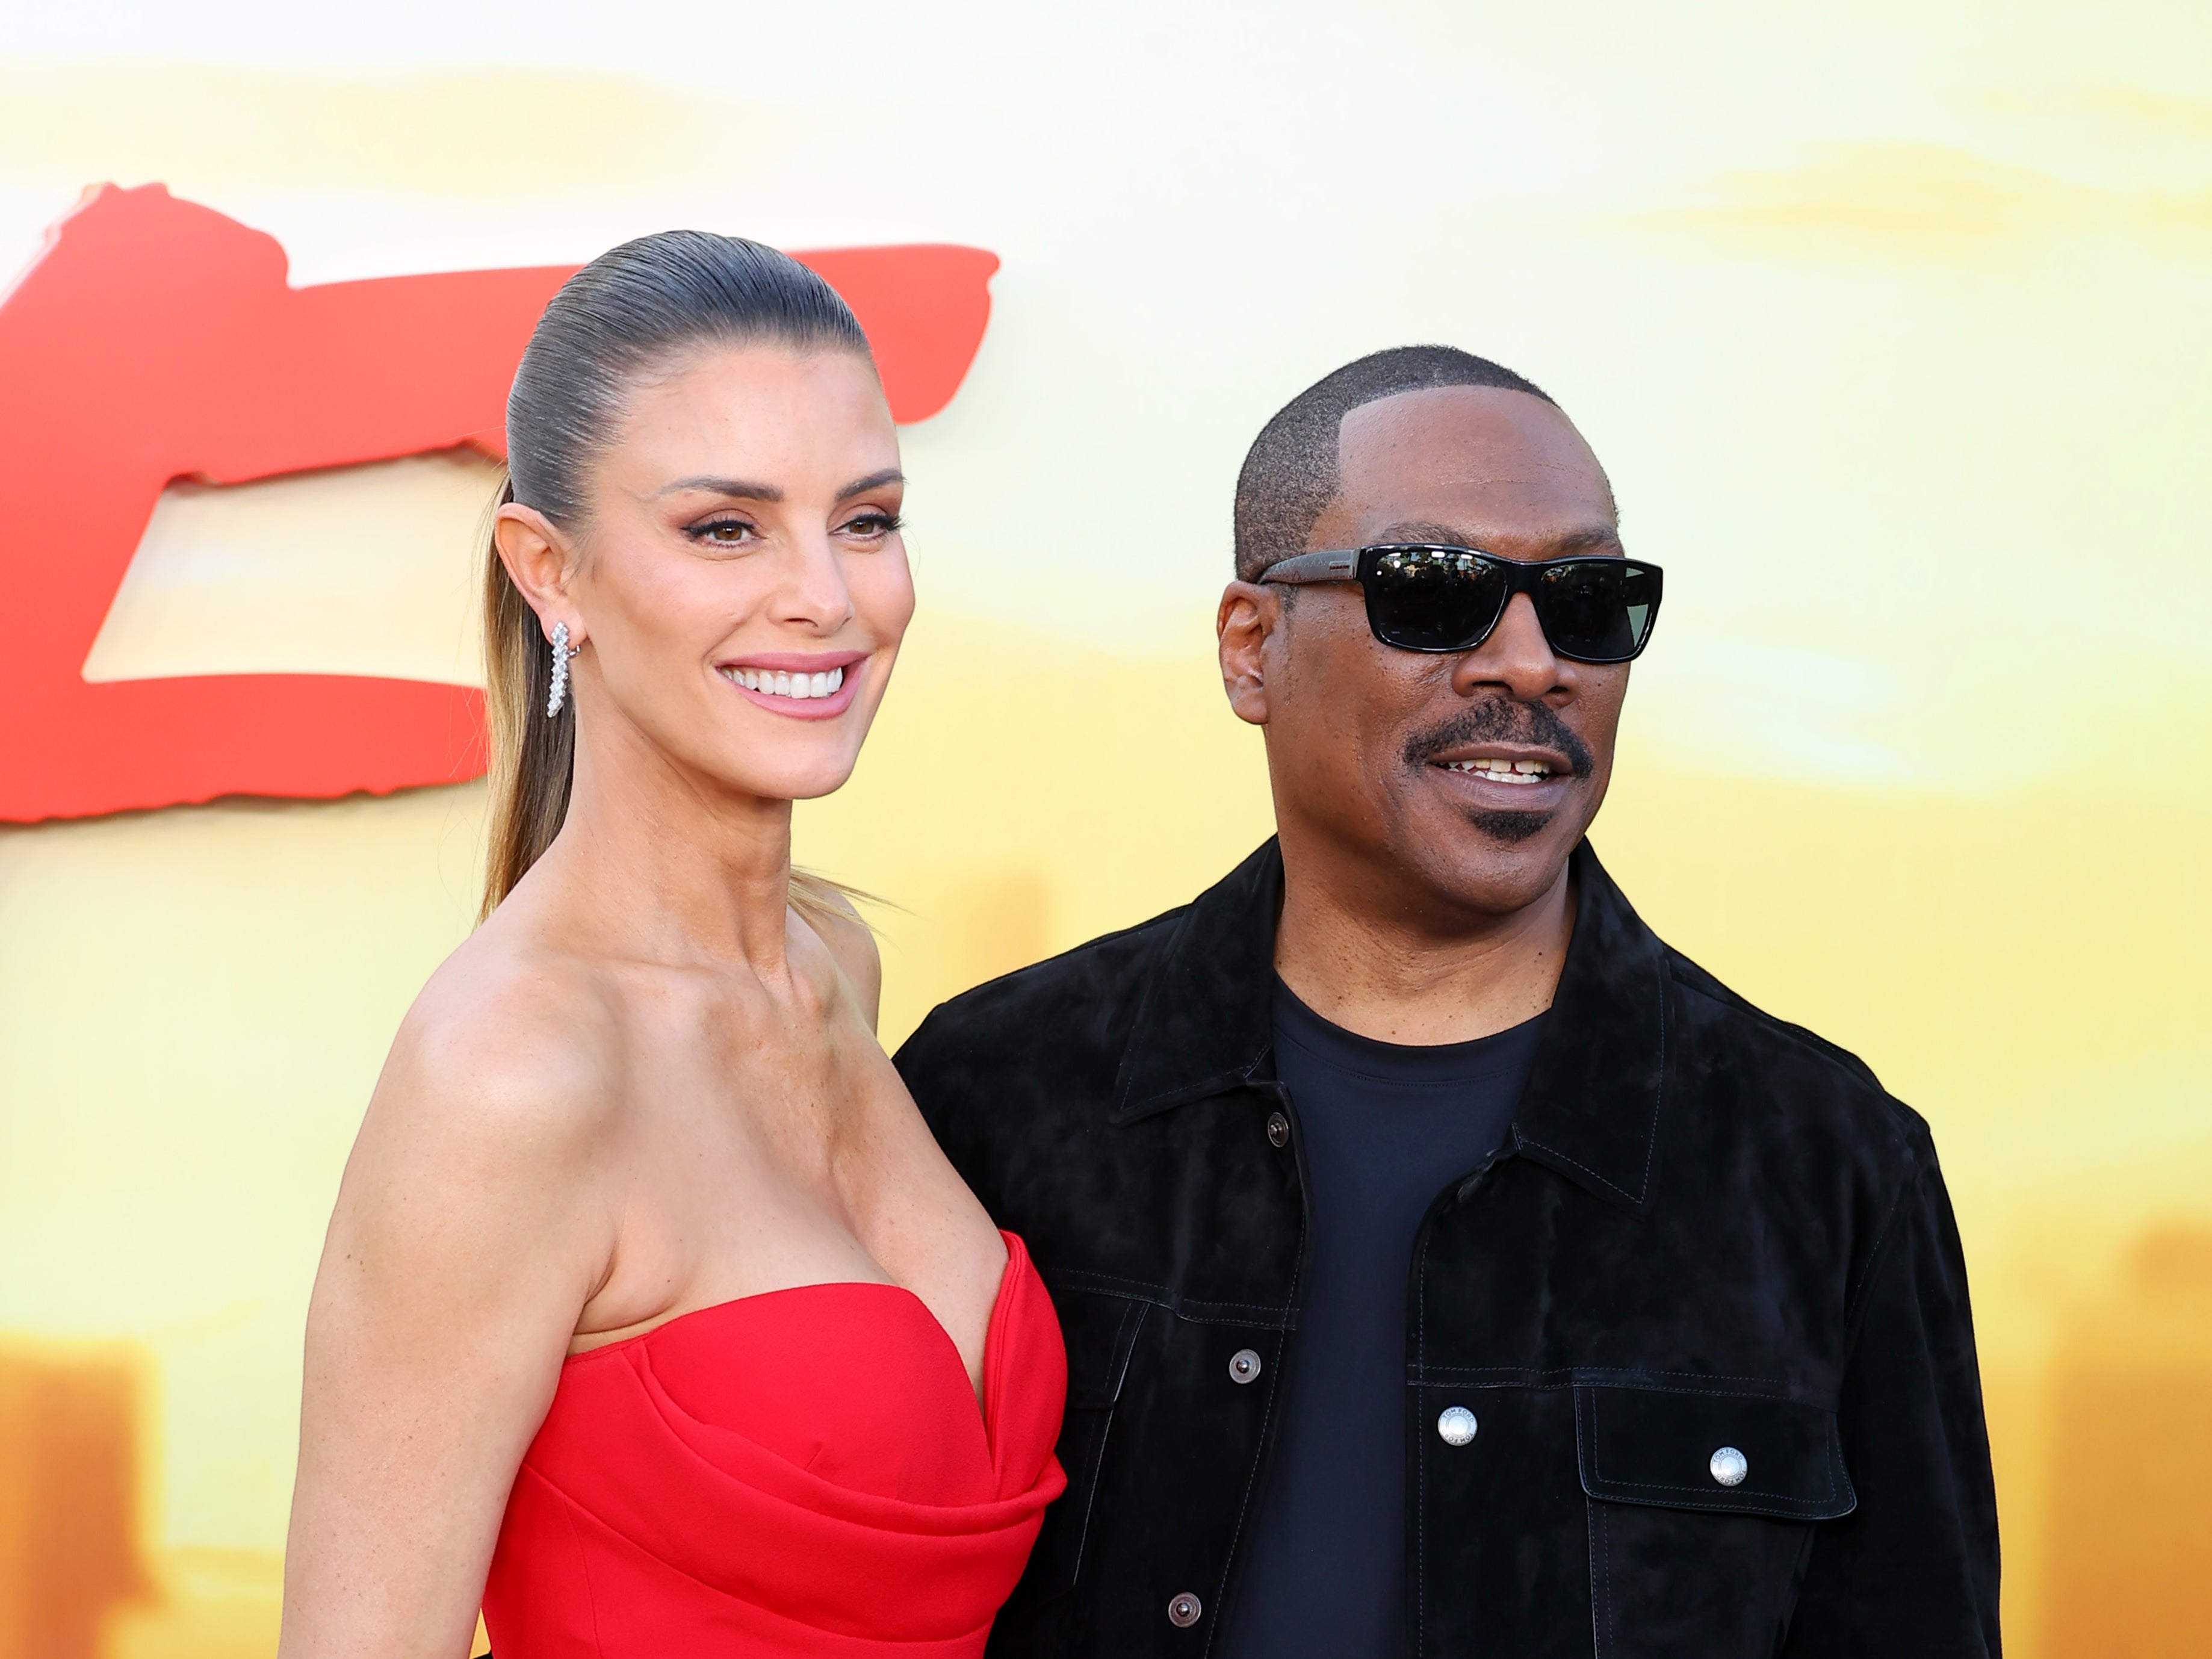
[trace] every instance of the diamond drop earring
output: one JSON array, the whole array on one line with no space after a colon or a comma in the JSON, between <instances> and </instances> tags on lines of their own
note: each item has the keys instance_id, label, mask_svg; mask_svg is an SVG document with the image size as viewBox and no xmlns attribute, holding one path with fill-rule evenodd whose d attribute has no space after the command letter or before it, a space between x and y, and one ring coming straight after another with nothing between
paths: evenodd
<instances>
[{"instance_id":1,"label":"diamond drop earring","mask_svg":"<svg viewBox=\"0 0 2212 1659\"><path fill-rule=\"evenodd\" d=\"M551 638L552 655L552 677L546 711L549 719L557 716L566 699L568 678L568 660L580 653L580 647L569 646L569 631L564 621L555 624Z\"/></svg>"}]
</instances>

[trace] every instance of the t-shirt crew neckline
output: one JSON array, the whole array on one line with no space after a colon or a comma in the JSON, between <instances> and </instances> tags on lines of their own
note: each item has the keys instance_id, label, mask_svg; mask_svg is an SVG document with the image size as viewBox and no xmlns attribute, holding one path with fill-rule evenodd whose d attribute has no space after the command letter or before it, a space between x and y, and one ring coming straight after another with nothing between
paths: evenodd
<instances>
[{"instance_id":1,"label":"t-shirt crew neckline","mask_svg":"<svg viewBox=\"0 0 2212 1659\"><path fill-rule=\"evenodd\" d=\"M1397 1084L1477 1083L1526 1068L1528 1046L1545 1017L1541 1012L1513 1026L1478 1038L1438 1045L1406 1045L1366 1036L1337 1025L1305 1005L1278 975L1274 982L1274 1032L1277 1042L1296 1046L1331 1067L1374 1081Z\"/></svg>"}]
</instances>

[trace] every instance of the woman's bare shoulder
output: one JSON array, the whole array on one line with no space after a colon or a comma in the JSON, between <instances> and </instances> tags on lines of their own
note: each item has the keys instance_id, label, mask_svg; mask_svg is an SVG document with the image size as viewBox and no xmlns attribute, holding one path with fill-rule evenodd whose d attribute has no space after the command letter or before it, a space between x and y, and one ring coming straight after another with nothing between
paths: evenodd
<instances>
[{"instance_id":1,"label":"woman's bare shoulder","mask_svg":"<svg viewBox=\"0 0 2212 1659\"><path fill-rule=\"evenodd\" d=\"M485 927L464 942L434 973L402 1021L362 1127L365 1147L396 1133L430 1156L451 1158L480 1146L507 1164L559 1163L590 1156L617 1127L622 1097L618 1067L622 1048L616 1006L599 972L585 959L556 951L519 932Z\"/></svg>"},{"instance_id":2,"label":"woman's bare shoulder","mask_svg":"<svg viewBox=\"0 0 2212 1659\"><path fill-rule=\"evenodd\" d=\"M617 1243L617 1207L603 1188L623 1127L612 1020L589 965L479 932L441 967L406 1015L370 1102L340 1185L310 1321L310 1347L329 1353L413 1352L423 1331L471 1331L513 1350L562 1352L579 1313L609 1273Z\"/></svg>"}]
</instances>

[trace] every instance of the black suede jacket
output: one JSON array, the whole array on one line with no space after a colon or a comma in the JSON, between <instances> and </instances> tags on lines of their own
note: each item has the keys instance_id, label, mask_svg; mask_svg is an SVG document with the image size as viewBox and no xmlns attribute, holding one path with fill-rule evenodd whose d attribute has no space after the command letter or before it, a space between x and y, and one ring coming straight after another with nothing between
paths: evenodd
<instances>
[{"instance_id":1,"label":"black suede jacket","mask_svg":"<svg viewBox=\"0 0 2212 1659\"><path fill-rule=\"evenodd\" d=\"M1407 1277L1407 1627L1424 1656L1994 1655L1998 1651L1996 1512L1961 1251L1927 1128L1851 1055L1747 1005L1645 928L1585 843L1575 854L1578 918L1553 1009L1505 1148L1437 1193L1415 1241ZM1295 1387L1306 1215L1296 1104L1273 1074L1271 994L1282 862L1272 842L1190 906L969 992L935 1011L896 1060L942 1146L997 1220L1024 1237L1051 1290L1066 1338L1072 1386L1059 1454L1070 1480L991 1639L991 1655L1121 1659L1218 1652L1285 1389Z\"/></svg>"}]
</instances>

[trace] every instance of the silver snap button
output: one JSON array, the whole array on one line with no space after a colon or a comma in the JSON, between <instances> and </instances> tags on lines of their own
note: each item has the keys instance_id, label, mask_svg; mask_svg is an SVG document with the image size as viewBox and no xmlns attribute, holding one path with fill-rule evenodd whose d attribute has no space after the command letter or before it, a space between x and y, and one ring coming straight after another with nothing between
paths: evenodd
<instances>
[{"instance_id":1,"label":"silver snap button","mask_svg":"<svg viewBox=\"0 0 2212 1659\"><path fill-rule=\"evenodd\" d=\"M1279 1110L1271 1114L1267 1121L1266 1132L1270 1143L1279 1149L1287 1145L1291 1127L1286 1115Z\"/></svg>"},{"instance_id":2,"label":"silver snap button","mask_svg":"<svg viewBox=\"0 0 2212 1659\"><path fill-rule=\"evenodd\" d=\"M1188 1591L1174 1595L1168 1605L1168 1616L1171 1624L1179 1628L1188 1628L1196 1624L1202 1615L1202 1603L1197 1595Z\"/></svg>"},{"instance_id":3,"label":"silver snap button","mask_svg":"<svg viewBox=\"0 0 2212 1659\"><path fill-rule=\"evenodd\" d=\"M1466 1446L1475 1437L1478 1427L1477 1419L1473 1412L1462 1406L1454 1405L1443 1409L1437 1420L1437 1432L1446 1444L1455 1447Z\"/></svg>"},{"instance_id":4,"label":"silver snap button","mask_svg":"<svg viewBox=\"0 0 2212 1659\"><path fill-rule=\"evenodd\" d=\"M1240 1385L1250 1383L1259 1376L1263 1368L1262 1359L1255 1351L1247 1348L1237 1352L1229 1361L1229 1373L1232 1381Z\"/></svg>"},{"instance_id":5,"label":"silver snap button","mask_svg":"<svg viewBox=\"0 0 2212 1659\"><path fill-rule=\"evenodd\" d=\"M1713 1452L1709 1462L1709 1470L1715 1481L1726 1487L1734 1487L1741 1484L1747 1475L1748 1467L1747 1459L1737 1448L1724 1445Z\"/></svg>"}]
</instances>

